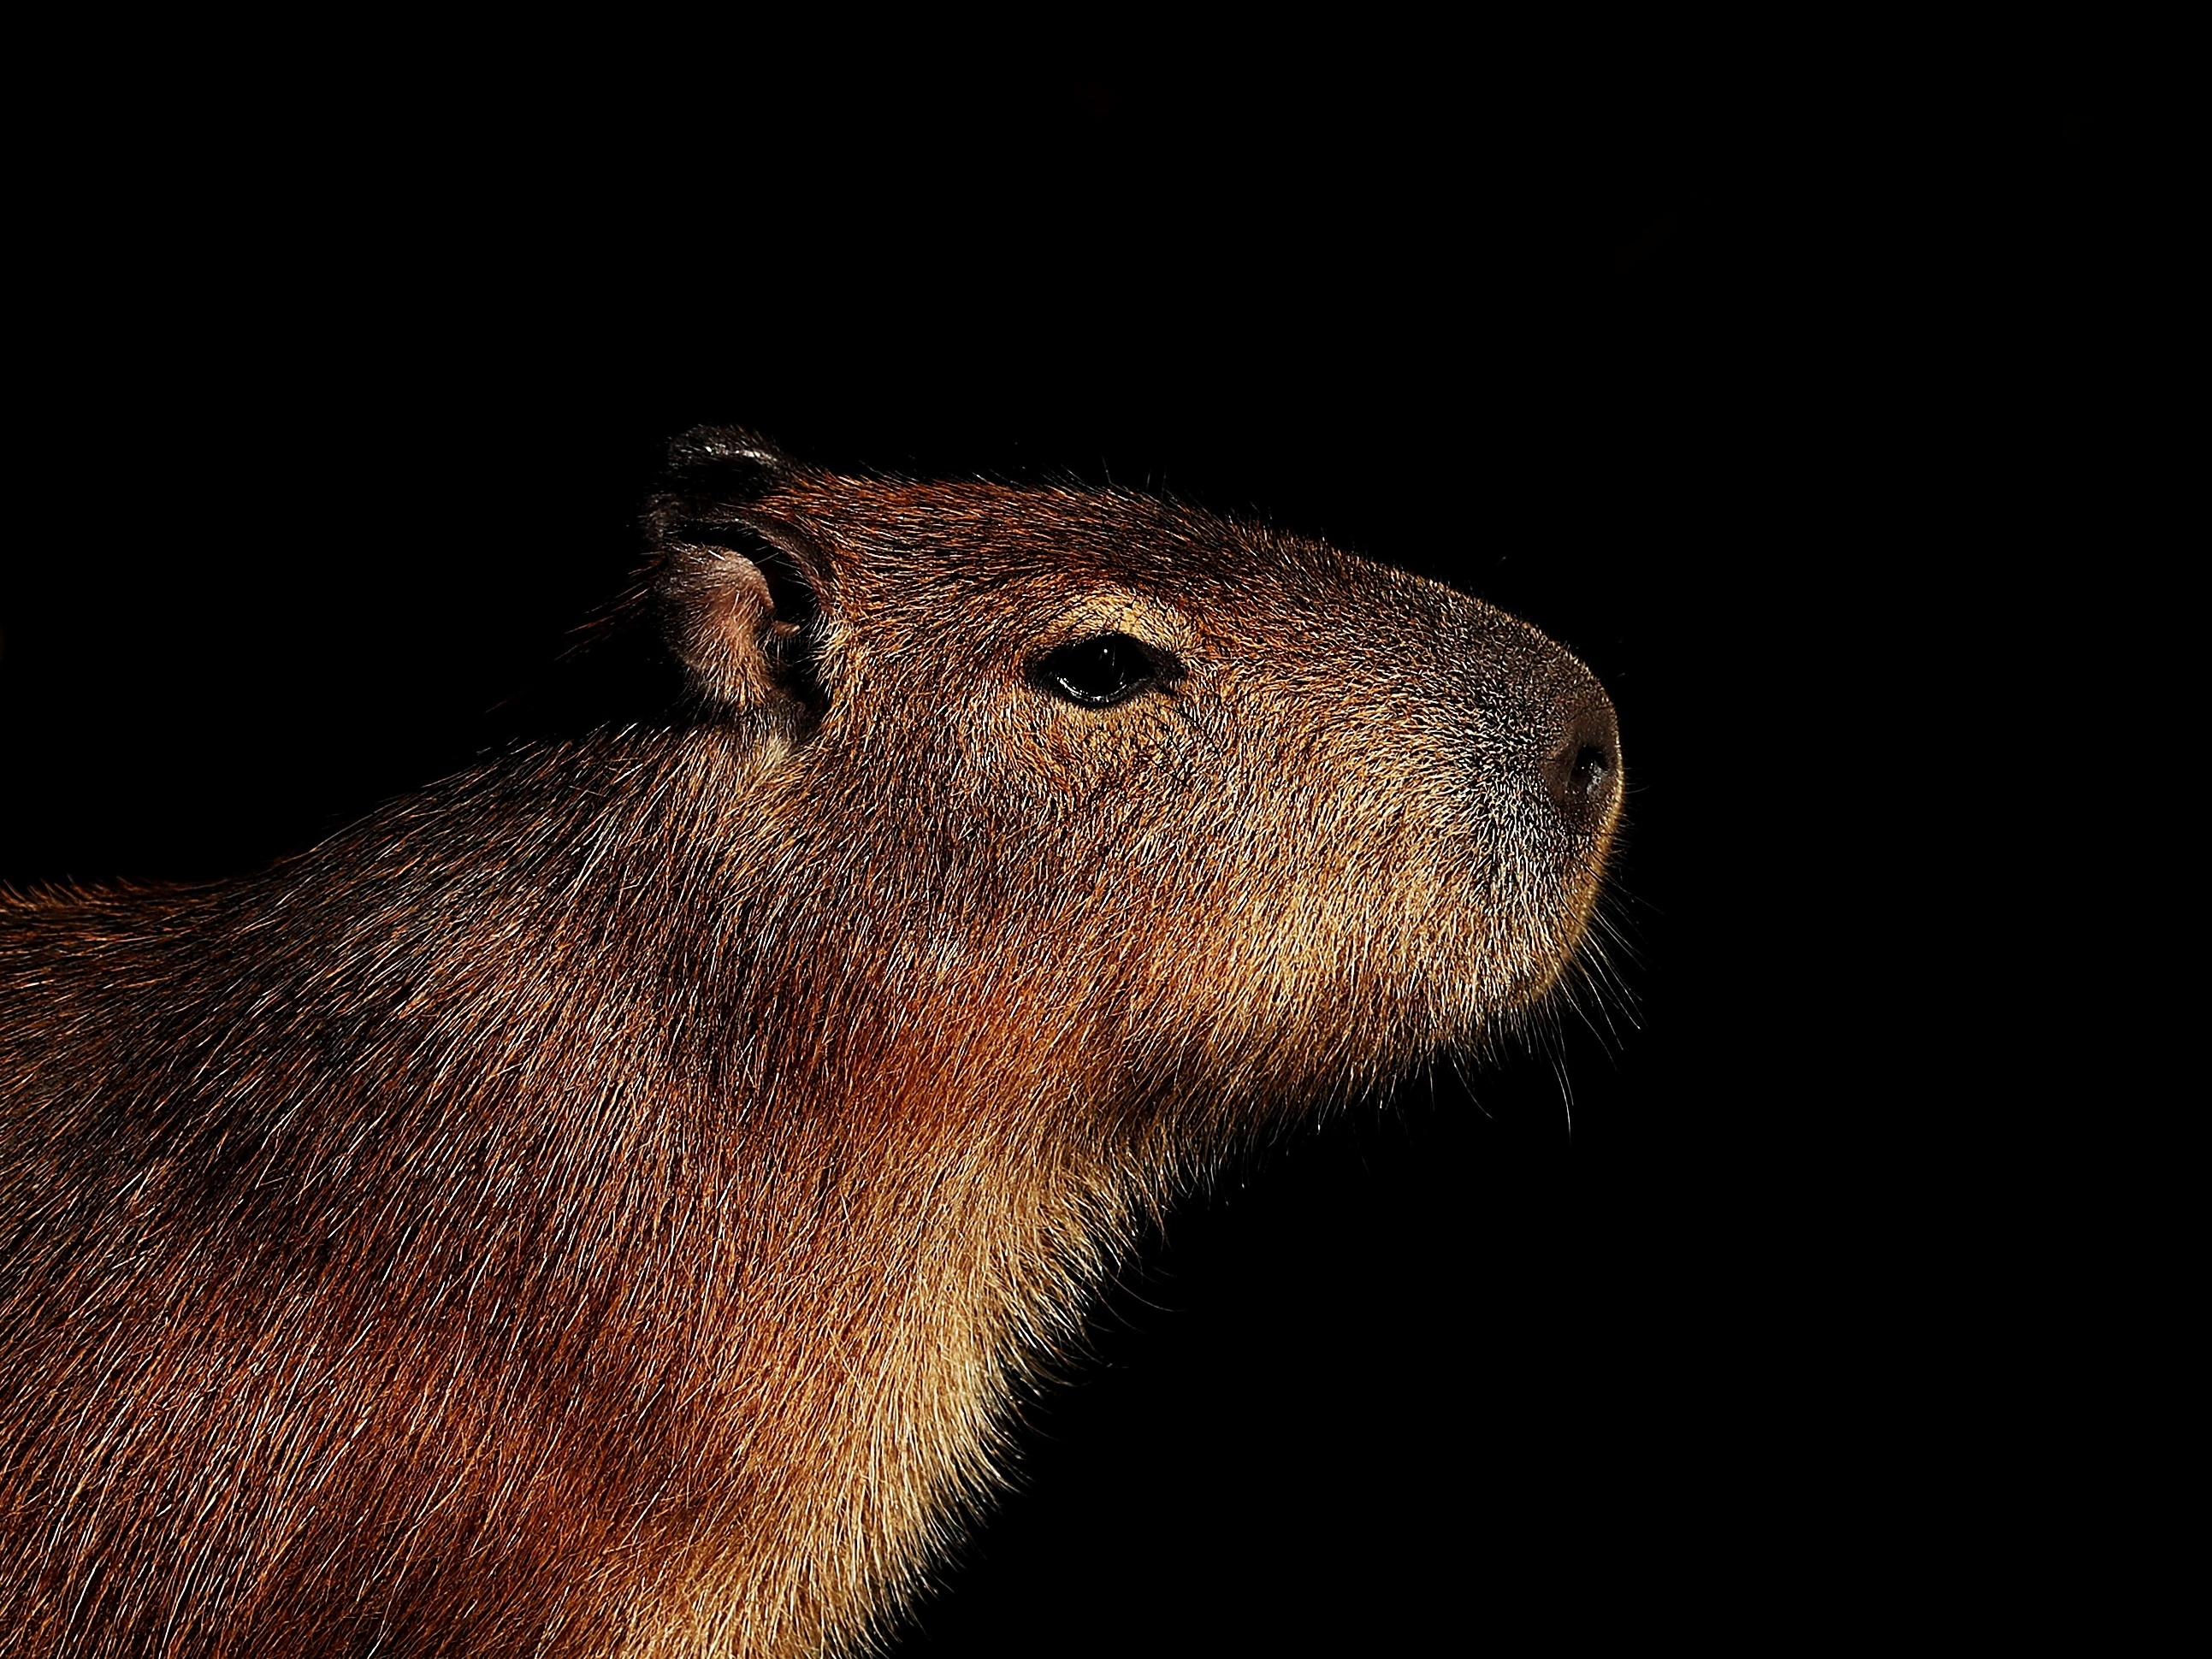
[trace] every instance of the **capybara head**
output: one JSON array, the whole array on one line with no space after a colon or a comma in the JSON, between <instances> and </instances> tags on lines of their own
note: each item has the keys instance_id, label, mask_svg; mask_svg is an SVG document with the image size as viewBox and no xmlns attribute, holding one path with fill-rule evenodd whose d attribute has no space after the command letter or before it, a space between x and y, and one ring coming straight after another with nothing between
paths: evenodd
<instances>
[{"instance_id":1,"label":"capybara head","mask_svg":"<svg viewBox=\"0 0 2212 1659\"><path fill-rule=\"evenodd\" d=\"M1498 1027L1550 988L1576 953L1591 914L1622 793L1614 714L1583 665L1528 626L1455 590L1302 539L1133 494L853 479L801 468L744 432L702 429L678 441L671 483L649 512L664 625L701 701L727 711L762 761L757 795L788 856L788 879L835 896L871 982L988 1051L1002 1037L1082 1058L1091 1094L1190 1114L1242 1111L1260 1094L1346 1094Z\"/></svg>"}]
</instances>

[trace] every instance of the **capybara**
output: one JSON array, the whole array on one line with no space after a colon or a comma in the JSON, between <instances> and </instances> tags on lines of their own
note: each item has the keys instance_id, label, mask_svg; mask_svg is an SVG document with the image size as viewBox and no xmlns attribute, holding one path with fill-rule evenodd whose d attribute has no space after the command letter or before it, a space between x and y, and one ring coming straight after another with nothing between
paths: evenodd
<instances>
[{"instance_id":1,"label":"capybara","mask_svg":"<svg viewBox=\"0 0 2212 1659\"><path fill-rule=\"evenodd\" d=\"M1511 1026L1567 971L1590 921L1621 793L1613 711L1586 669L1528 626L1459 592L1306 540L1127 492L837 477L719 428L681 438L645 519L650 560L633 600L685 688L658 717L512 746L250 879L194 888L40 891L0 898L0 1648L36 1655L793 1656L854 1650L883 1633L992 1490L1014 1382L1069 1340L1106 1265L1178 1186L1282 1119L1354 1098Z\"/></svg>"}]
</instances>

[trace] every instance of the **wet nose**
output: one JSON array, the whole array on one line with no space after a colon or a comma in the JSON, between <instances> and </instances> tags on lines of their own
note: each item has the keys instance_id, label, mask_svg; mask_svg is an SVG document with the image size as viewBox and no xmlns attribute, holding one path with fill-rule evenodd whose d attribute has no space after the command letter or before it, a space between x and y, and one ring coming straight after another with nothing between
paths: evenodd
<instances>
[{"instance_id":1,"label":"wet nose","mask_svg":"<svg viewBox=\"0 0 2212 1659\"><path fill-rule=\"evenodd\" d=\"M1615 714L1602 694L1577 698L1565 708L1553 745L1540 766L1546 793L1566 817L1580 825L1594 825L1601 822L1618 793L1620 772L1619 741Z\"/></svg>"}]
</instances>

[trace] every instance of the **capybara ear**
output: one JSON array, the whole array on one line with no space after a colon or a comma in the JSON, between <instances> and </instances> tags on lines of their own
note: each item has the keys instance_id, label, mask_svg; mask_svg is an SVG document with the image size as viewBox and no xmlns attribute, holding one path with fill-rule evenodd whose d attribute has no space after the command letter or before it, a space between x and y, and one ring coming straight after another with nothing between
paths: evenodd
<instances>
[{"instance_id":1,"label":"capybara ear","mask_svg":"<svg viewBox=\"0 0 2212 1659\"><path fill-rule=\"evenodd\" d=\"M671 441L668 473L647 507L643 523L655 568L653 595L665 637L699 696L730 709L757 708L781 697L818 713L824 692L817 668L817 622L829 596L830 565L801 530L776 514L772 497L806 471L764 439L739 428L701 427Z\"/></svg>"},{"instance_id":2,"label":"capybara ear","mask_svg":"<svg viewBox=\"0 0 2212 1659\"><path fill-rule=\"evenodd\" d=\"M697 426L670 441L665 487L676 491L729 497L734 501L757 498L807 471L770 441L755 433L736 427Z\"/></svg>"}]
</instances>

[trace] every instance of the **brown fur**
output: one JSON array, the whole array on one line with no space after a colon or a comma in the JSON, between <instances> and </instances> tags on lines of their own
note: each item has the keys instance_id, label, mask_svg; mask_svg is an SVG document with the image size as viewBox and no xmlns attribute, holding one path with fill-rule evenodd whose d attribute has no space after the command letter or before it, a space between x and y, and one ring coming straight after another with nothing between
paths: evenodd
<instances>
[{"instance_id":1,"label":"brown fur","mask_svg":"<svg viewBox=\"0 0 2212 1659\"><path fill-rule=\"evenodd\" d=\"M738 433L690 437L649 520L658 557L649 598L695 691L684 718L526 749L420 792L258 878L202 890L57 892L0 902L0 1648L19 1654L806 1655L866 1644L988 1492L1012 1376L1065 1341L1104 1264L1167 1192L1285 1109L1348 1097L1509 1022L1557 980L1584 931L1619 800L1609 709L1583 669L1529 629L1454 592L1316 545L1127 494L855 480L808 471ZM1176 653L1187 678L1111 708L1081 708L1032 683L1041 651L1115 630ZM1542 769L1578 738L1605 763L1574 811L1545 793Z\"/></svg>"}]
</instances>

